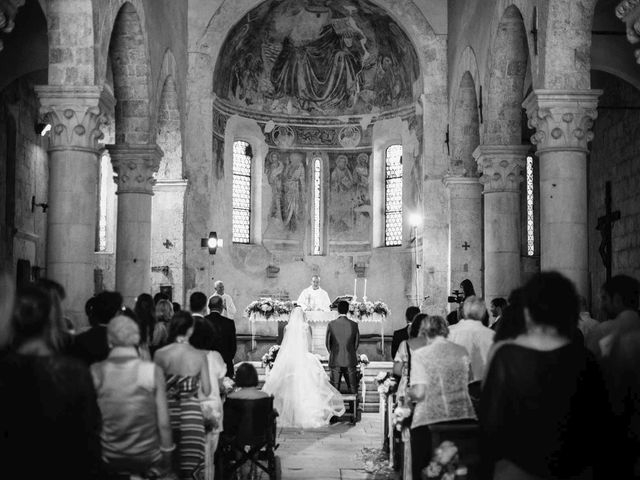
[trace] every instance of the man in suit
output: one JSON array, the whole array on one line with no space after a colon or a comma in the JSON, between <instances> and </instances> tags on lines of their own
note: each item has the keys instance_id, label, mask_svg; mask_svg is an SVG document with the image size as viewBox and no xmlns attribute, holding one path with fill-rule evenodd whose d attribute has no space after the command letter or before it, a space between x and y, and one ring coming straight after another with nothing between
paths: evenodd
<instances>
[{"instance_id":1,"label":"man in suit","mask_svg":"<svg viewBox=\"0 0 640 480\"><path fill-rule=\"evenodd\" d=\"M121 311L123 304L123 298L121 294L117 292L105 291L96 295L90 299L85 307L86 312L89 318L91 328L77 335L76 336L71 347L71 355L84 361L87 365L107 359L110 349L107 339L107 330L106 326L111 319L115 317L117 313Z\"/></svg>"},{"instance_id":2,"label":"man in suit","mask_svg":"<svg viewBox=\"0 0 640 480\"><path fill-rule=\"evenodd\" d=\"M411 306L406 309L405 316L406 322L406 326L400 329L394 331L393 336L391 350L391 357L393 361L400 345L402 341L408 340L409 336L409 330L413 319L420 311L419 307Z\"/></svg>"},{"instance_id":3,"label":"man in suit","mask_svg":"<svg viewBox=\"0 0 640 480\"><path fill-rule=\"evenodd\" d=\"M214 332L210 322L204 317L207 313L207 297L203 292L197 291L192 293L189 299L189 309L194 320L194 331L191 338L196 337L198 340L198 344L202 346L205 350L215 350L217 351Z\"/></svg>"},{"instance_id":4,"label":"man in suit","mask_svg":"<svg viewBox=\"0 0 640 480\"><path fill-rule=\"evenodd\" d=\"M340 316L328 324L326 336L326 347L330 354L329 358L330 382L336 389L340 390L340 383L343 375L350 393L357 393L358 384L357 373L357 356L356 351L359 344L359 331L357 323L347 318L346 314L349 312L349 302L343 300L338 303L338 312Z\"/></svg>"},{"instance_id":5,"label":"man in suit","mask_svg":"<svg viewBox=\"0 0 640 480\"><path fill-rule=\"evenodd\" d=\"M215 340L215 350L220 353L227 366L227 372L226 376L233 379L234 371L234 367L233 360L235 356L237 347L236 340L236 329L234 321L220 314L224 308L224 302L222 297L216 295L209 298L209 309L211 313L205 317L213 328Z\"/></svg>"}]
</instances>

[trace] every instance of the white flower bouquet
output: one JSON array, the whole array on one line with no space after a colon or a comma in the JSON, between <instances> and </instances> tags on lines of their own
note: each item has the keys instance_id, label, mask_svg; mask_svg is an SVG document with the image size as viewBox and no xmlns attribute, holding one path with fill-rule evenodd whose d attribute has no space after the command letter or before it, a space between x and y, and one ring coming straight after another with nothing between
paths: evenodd
<instances>
[{"instance_id":1,"label":"white flower bouquet","mask_svg":"<svg viewBox=\"0 0 640 480\"><path fill-rule=\"evenodd\" d=\"M245 315L250 319L252 314L257 314L268 319L273 316L289 315L293 308L293 302L289 301L285 301L275 300L271 298L262 298L252 302L245 308Z\"/></svg>"},{"instance_id":2,"label":"white flower bouquet","mask_svg":"<svg viewBox=\"0 0 640 480\"><path fill-rule=\"evenodd\" d=\"M369 301L351 301L349 311L352 317L359 319L363 317L369 317L375 313L386 317L389 313L389 308L384 302L380 301L373 302Z\"/></svg>"},{"instance_id":3,"label":"white flower bouquet","mask_svg":"<svg viewBox=\"0 0 640 480\"><path fill-rule=\"evenodd\" d=\"M272 368L280 348L280 345L274 345L270 347L269 351L262 356L262 366L266 368L271 369Z\"/></svg>"},{"instance_id":4,"label":"white flower bouquet","mask_svg":"<svg viewBox=\"0 0 640 480\"><path fill-rule=\"evenodd\" d=\"M466 478L467 472L467 468L460 464L459 454L457 446L452 441L444 441L435 449L433 457L430 463L422 472L422 479L455 480L461 478Z\"/></svg>"}]
</instances>

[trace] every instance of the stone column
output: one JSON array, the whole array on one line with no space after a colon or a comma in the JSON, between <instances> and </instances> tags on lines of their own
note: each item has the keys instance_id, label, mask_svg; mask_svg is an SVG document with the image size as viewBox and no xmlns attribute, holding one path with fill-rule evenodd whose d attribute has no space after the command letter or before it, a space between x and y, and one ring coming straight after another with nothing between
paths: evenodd
<instances>
[{"instance_id":1,"label":"stone column","mask_svg":"<svg viewBox=\"0 0 640 480\"><path fill-rule=\"evenodd\" d=\"M49 136L49 172L47 252L47 276L63 285L67 295L65 306L67 314L78 326L86 322L84 304L94 293L93 255L95 250L97 199L98 163L100 148L98 141L103 136L100 128L106 121L105 113L112 110L113 98L96 86L35 86L41 104L40 113L52 127Z\"/></svg>"},{"instance_id":2,"label":"stone column","mask_svg":"<svg viewBox=\"0 0 640 480\"><path fill-rule=\"evenodd\" d=\"M125 305L133 308L137 295L144 293L151 293L151 222L153 188L156 182L154 175L158 170L163 151L156 145L143 144L143 145L116 144L107 146L110 154L114 170L117 175L114 179L117 184L118 205L116 255L116 288L124 297Z\"/></svg>"},{"instance_id":3,"label":"stone column","mask_svg":"<svg viewBox=\"0 0 640 480\"><path fill-rule=\"evenodd\" d=\"M449 285L451 289L458 289L461 281L467 278L471 280L478 294L482 295L484 290L482 273L483 261L482 191L482 186L477 177L470 177L449 175L444 178L443 182L449 193L449 262L450 274Z\"/></svg>"},{"instance_id":4,"label":"stone column","mask_svg":"<svg viewBox=\"0 0 640 480\"><path fill-rule=\"evenodd\" d=\"M587 296L588 288L588 228L587 205L587 144L594 137L591 128L597 116L597 99L603 91L599 90L570 91L534 90L523 103L529 117L529 125L537 130L531 140L536 146L539 159L540 191L540 220L541 270L556 270L570 278L575 284L579 294Z\"/></svg>"},{"instance_id":5,"label":"stone column","mask_svg":"<svg viewBox=\"0 0 640 480\"><path fill-rule=\"evenodd\" d=\"M478 164L478 168L481 173L480 182L484 187L484 230L485 248L484 261L485 275L484 296L487 306L493 298L500 297L507 298L511 291L521 285L521 268L520 264L521 246L520 186L526 154L531 148L527 145L481 145L473 152Z\"/></svg>"}]
</instances>

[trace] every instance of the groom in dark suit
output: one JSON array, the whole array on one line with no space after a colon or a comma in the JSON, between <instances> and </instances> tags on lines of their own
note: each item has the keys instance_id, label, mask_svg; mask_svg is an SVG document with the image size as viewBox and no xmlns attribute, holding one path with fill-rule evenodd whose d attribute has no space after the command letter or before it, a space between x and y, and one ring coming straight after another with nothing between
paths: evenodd
<instances>
[{"instance_id":1,"label":"groom in dark suit","mask_svg":"<svg viewBox=\"0 0 640 480\"><path fill-rule=\"evenodd\" d=\"M346 314L349 312L349 302L342 300L337 305L339 317L328 324L326 336L326 347L330 354L329 360L330 378L330 383L338 390L340 390L341 377L344 375L350 393L357 393L358 384L357 375L357 356L356 351L359 344L359 331L357 323L347 318Z\"/></svg>"},{"instance_id":2,"label":"groom in dark suit","mask_svg":"<svg viewBox=\"0 0 640 480\"><path fill-rule=\"evenodd\" d=\"M234 367L233 360L235 356L237 347L235 322L221 314L224 308L224 302L222 297L217 296L210 297L208 306L211 313L205 317L207 319L213 330L215 338L215 350L220 353L227 366L227 371L226 376L230 378L234 377Z\"/></svg>"}]
</instances>

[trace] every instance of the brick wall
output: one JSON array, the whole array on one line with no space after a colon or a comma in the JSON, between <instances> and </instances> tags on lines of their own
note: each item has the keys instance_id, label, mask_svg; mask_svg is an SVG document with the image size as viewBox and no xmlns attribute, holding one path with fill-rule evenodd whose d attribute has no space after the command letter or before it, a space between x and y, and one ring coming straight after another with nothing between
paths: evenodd
<instances>
[{"instance_id":1,"label":"brick wall","mask_svg":"<svg viewBox=\"0 0 640 480\"><path fill-rule=\"evenodd\" d=\"M592 143L589 165L589 261L591 276L592 314L596 316L599 309L598 291L605 280L605 269L598 252L601 240L600 232L596 230L597 218L605 214L605 182L610 181L612 194L612 209L621 211L621 219L614 224L612 235L612 275L624 273L640 279L640 92L626 82L610 74L593 71L592 76L592 88L605 90L599 101L598 117L594 129L595 138Z\"/></svg>"}]
</instances>

